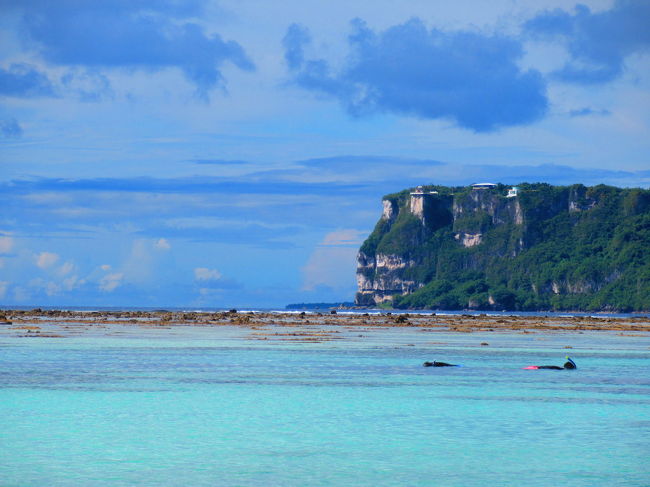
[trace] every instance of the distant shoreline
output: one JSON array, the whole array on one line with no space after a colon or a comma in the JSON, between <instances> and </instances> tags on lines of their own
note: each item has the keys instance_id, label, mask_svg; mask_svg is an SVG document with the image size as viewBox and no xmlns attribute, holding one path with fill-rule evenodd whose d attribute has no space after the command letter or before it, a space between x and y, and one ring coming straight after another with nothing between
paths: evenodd
<instances>
[{"instance_id":1,"label":"distant shoreline","mask_svg":"<svg viewBox=\"0 0 650 487\"><path fill-rule=\"evenodd\" d=\"M400 314L450 316L470 315L475 316L519 316L524 317L553 316L586 316L624 318L645 317L650 318L650 311L631 311L627 312L612 310L607 311L601 310L586 311L582 310L509 310L449 309L395 308L387 308L364 306L345 306L338 303L302 303L280 307L265 307L243 306L236 308L200 306L173 306L169 307L151 306L60 306L32 305L20 306L0 305L0 315L14 312L21 313L42 314L67 312L78 313L150 313L154 314L165 313L223 313L231 311L236 311L242 313L256 313L293 314L302 312L311 313L328 313L332 312L352 314L377 314L396 315Z\"/></svg>"},{"instance_id":2,"label":"distant shoreline","mask_svg":"<svg viewBox=\"0 0 650 487\"><path fill-rule=\"evenodd\" d=\"M277 326L301 330L286 335L304 341L326 341L330 327L389 328L408 327L419 328L423 331L468 333L477 332L515 332L524 333L605 331L629 333L633 336L647 336L650 332L650 317L646 316L570 316L564 315L524 316L497 314L434 314L377 312L373 313L319 312L299 312L229 311L207 312L179 311L121 311L19 310L0 310L0 325L4 331L13 331L22 336L64 337L66 328L85 328L92 329L93 325L116 325L153 328L169 328L179 326L236 326L256 330L258 339L278 335ZM49 333L57 328L56 336Z\"/></svg>"}]
</instances>

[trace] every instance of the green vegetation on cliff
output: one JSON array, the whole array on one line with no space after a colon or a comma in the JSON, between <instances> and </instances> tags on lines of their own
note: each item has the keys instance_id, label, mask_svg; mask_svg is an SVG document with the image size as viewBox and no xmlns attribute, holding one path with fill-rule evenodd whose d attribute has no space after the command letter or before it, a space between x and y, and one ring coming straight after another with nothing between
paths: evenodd
<instances>
[{"instance_id":1,"label":"green vegetation on cliff","mask_svg":"<svg viewBox=\"0 0 650 487\"><path fill-rule=\"evenodd\" d=\"M408 191L386 196L396 210L393 219L382 218L360 250L360 261L377 262L377 256L393 256L405 264L388 269L375 265L360 266L358 271L365 280L366 290L360 288L356 299L359 304L374 304L381 292L392 297L393 306L398 308L544 310L598 310L650 311L650 190L623 189L602 185L588 188L580 185L558 187L545 184L520 184L518 197L506 198L508 186L499 185L493 189L479 190L426 186L424 190L439 192L428 196L422 215L415 215L409 209L410 196ZM398 285L412 281L414 292L399 292Z\"/></svg>"}]
</instances>

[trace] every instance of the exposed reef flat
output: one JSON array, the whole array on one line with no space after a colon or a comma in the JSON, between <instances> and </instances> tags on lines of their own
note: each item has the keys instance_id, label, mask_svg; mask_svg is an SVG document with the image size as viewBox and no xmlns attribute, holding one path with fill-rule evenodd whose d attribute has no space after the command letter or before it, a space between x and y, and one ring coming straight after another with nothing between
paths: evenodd
<instances>
[{"instance_id":1,"label":"exposed reef flat","mask_svg":"<svg viewBox=\"0 0 650 487\"><path fill-rule=\"evenodd\" d=\"M21 337L62 338L101 330L111 325L174 330L178 327L235 327L242 330L246 339L261 340L307 342L321 342L345 339L355 333L384 328L411 328L423 332L445 332L470 333L474 332L517 333L557 333L616 332L621 335L629 336L650 337L650 317L644 316L611 317L603 316L531 316L476 314L451 315L445 314L338 313L226 312L113 311L9 310L0 311L0 335Z\"/></svg>"}]
</instances>

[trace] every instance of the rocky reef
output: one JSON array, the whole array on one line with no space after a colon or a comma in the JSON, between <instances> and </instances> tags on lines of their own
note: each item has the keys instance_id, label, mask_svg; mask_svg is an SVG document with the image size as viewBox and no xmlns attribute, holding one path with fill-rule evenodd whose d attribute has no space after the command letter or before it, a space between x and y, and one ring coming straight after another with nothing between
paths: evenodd
<instances>
[{"instance_id":1,"label":"rocky reef","mask_svg":"<svg viewBox=\"0 0 650 487\"><path fill-rule=\"evenodd\" d=\"M374 230L358 251L356 304L368 306L383 305L405 308L472 309L499 309L650 310L650 190L624 189L601 185L593 187L521 183L515 187L498 184L473 187L422 186L385 196L382 202L382 214Z\"/></svg>"}]
</instances>

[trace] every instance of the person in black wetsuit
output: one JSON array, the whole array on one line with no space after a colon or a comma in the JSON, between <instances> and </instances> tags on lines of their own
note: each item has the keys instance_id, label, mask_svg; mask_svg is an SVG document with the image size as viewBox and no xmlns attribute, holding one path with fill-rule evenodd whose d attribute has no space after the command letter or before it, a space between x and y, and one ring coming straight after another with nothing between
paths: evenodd
<instances>
[{"instance_id":1,"label":"person in black wetsuit","mask_svg":"<svg viewBox=\"0 0 650 487\"><path fill-rule=\"evenodd\" d=\"M566 358L567 360L563 366L563 367L553 365L535 366L534 366L530 368L539 369L563 370L570 370L577 369L577 367L575 363L572 359L567 356Z\"/></svg>"},{"instance_id":2,"label":"person in black wetsuit","mask_svg":"<svg viewBox=\"0 0 650 487\"><path fill-rule=\"evenodd\" d=\"M572 359L567 356L567 358L566 356L567 361L564 365L564 369L577 369L577 365L574 363Z\"/></svg>"},{"instance_id":3,"label":"person in black wetsuit","mask_svg":"<svg viewBox=\"0 0 650 487\"><path fill-rule=\"evenodd\" d=\"M449 364L449 363L433 361L433 362L426 361L423 364L424 367L453 367L458 366L455 364Z\"/></svg>"}]
</instances>

